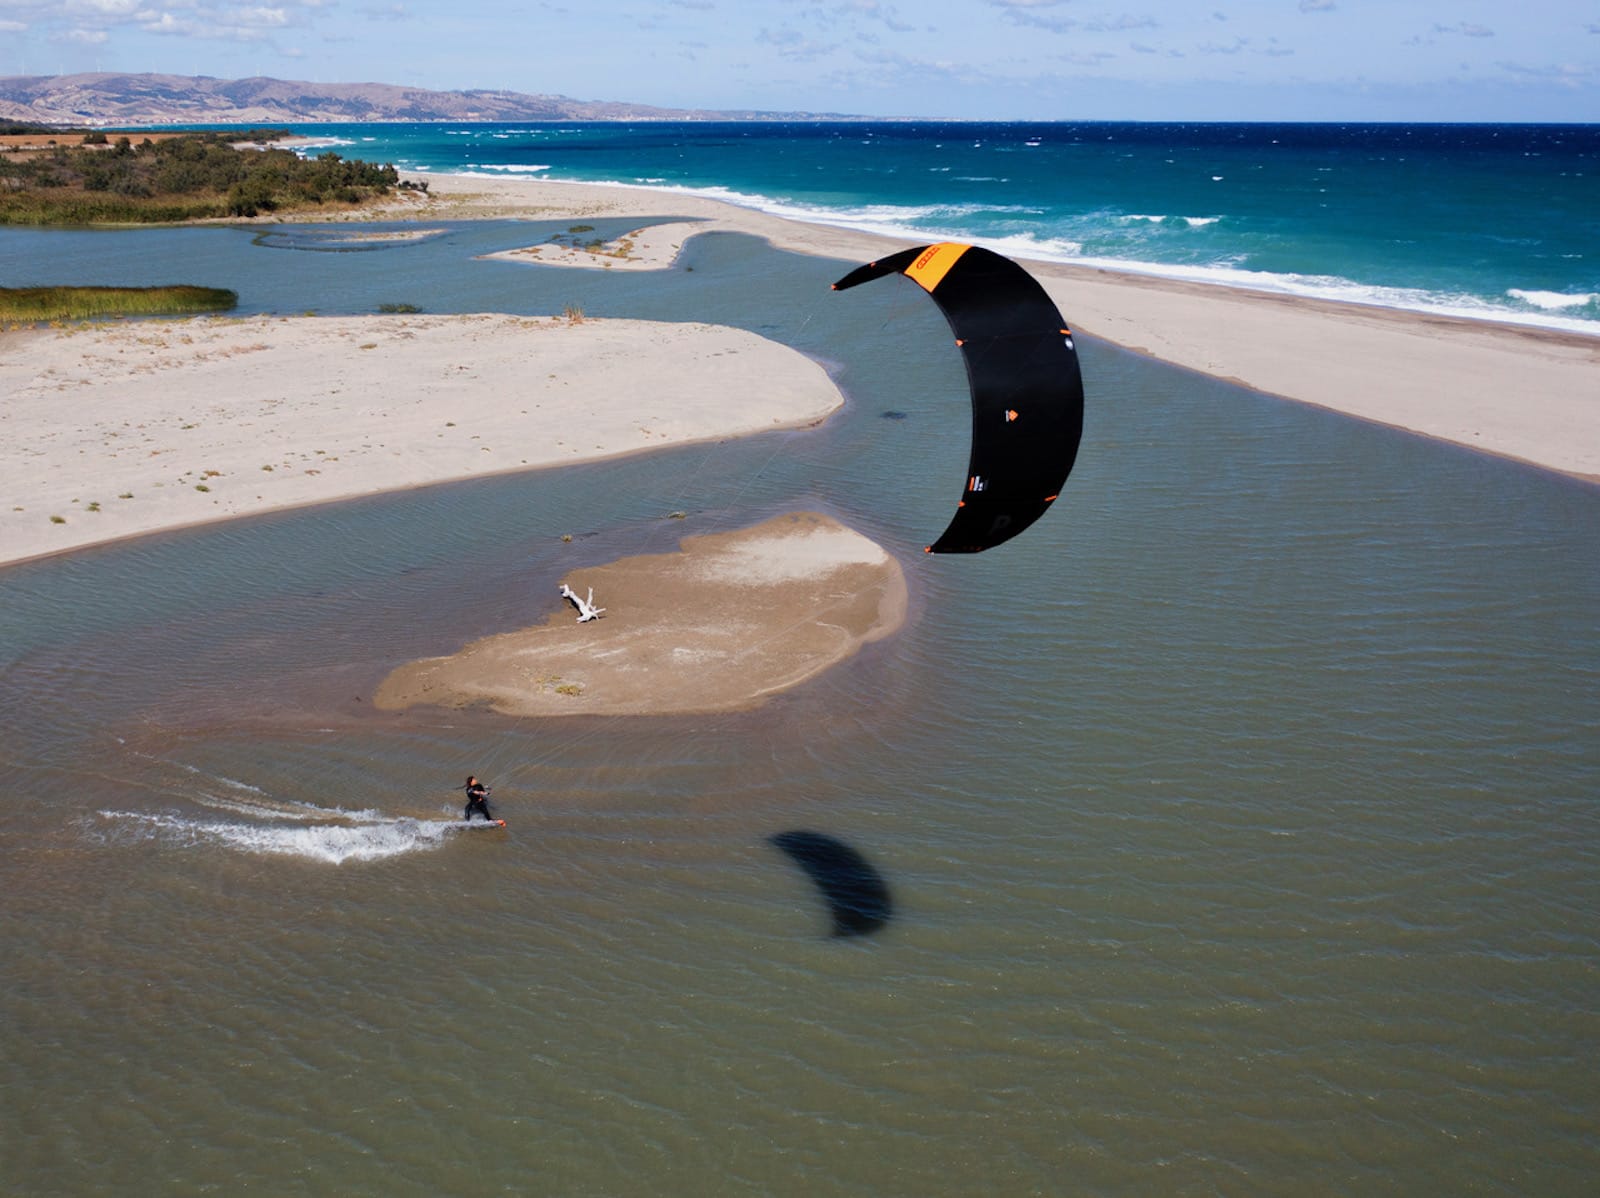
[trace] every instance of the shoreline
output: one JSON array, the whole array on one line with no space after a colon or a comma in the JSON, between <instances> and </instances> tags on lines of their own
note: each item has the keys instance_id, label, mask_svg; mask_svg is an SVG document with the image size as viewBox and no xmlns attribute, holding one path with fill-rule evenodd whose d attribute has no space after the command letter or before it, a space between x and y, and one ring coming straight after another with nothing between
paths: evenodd
<instances>
[{"instance_id":1,"label":"shoreline","mask_svg":"<svg viewBox=\"0 0 1600 1198\"><path fill-rule=\"evenodd\" d=\"M507 717L682 715L749 710L852 657L865 646L898 632L908 617L908 589L899 561L883 547L831 517L813 512L792 512L740 530L685 536L673 551L624 558L568 573L560 581L577 594L592 598L603 615L579 621L570 602L552 595L542 622L474 640L447 654L416 659L391 670L372 693L371 706L392 716L415 708L456 709L485 707Z\"/></svg>"},{"instance_id":2,"label":"shoreline","mask_svg":"<svg viewBox=\"0 0 1600 1198\"><path fill-rule=\"evenodd\" d=\"M1065 273L1142 281L1158 287L1197 288L1204 292L1230 292L1296 303L1324 304L1340 310L1355 309L1394 313L1401 316L1527 331L1541 336L1570 337L1583 344L1600 343L1600 322L1592 328L1571 328L1542 321L1531 314L1492 314L1446 309L1411 308L1379 301L1302 292L1216 278L1197 278L1154 262L1032 257L1012 247L989 247L1027 264L1031 270L1046 273L1058 268ZM782 209L747 205L700 190L628 183L479 175L474 173L418 170L405 173L407 181L447 180L469 189L481 183L489 190L526 185L533 187L614 190L661 197L662 204L641 206L639 210L678 209L686 203L718 206L771 221L861 238L897 248L926 243L932 235L913 236L891 229L879 229L793 214ZM351 215L328 219L360 219Z\"/></svg>"},{"instance_id":3,"label":"shoreline","mask_svg":"<svg viewBox=\"0 0 1600 1198\"><path fill-rule=\"evenodd\" d=\"M567 444L581 413L545 414L557 423L539 428L564 452L516 456L486 445L433 444L445 438L447 414L424 407L431 423L397 449L381 439L404 422L370 395L364 408L351 375L380 374L374 385L392 407L392 381L451 379L450 403L485 403L513 374L481 324L553 328L561 317L448 316L209 318L95 325L90 330L23 330L0 339L0 567L159 531L486 475L603 458L719 437L815 424L843 400L817 363L771 341L731 329L642 322L584 322L580 341L602 326L635 323L648 338L673 327L696 332L661 356L642 359L645 379L670 360L672 370L721 361L726 336L764 347L757 356L766 365L735 380L736 394L778 380L827 390L826 410L803 400L798 415L767 412L751 427L741 411L700 413L694 429L614 432L582 450ZM1299 402L1600 484L1600 338L1520 325L1430 315L1059 263L1028 263L1075 330L1129 351L1285 400ZM538 217L566 222L600 217L641 223L600 247L548 239L495 256L575 269L671 269L686 240L700 232L741 232L788 251L863 263L910 242L828 225L812 225L698 196L635 187L416 173L438 187L318 224ZM226 385L249 411L235 425L235 444L192 436L208 408L213 431L228 422L212 393L221 361L237 358ZM261 375L326 422L273 425L273 404L288 404L261 393ZM568 355L560 371L591 391L603 391L617 381L595 375L592 353ZM429 327L434 356L414 370L399 345ZM157 406L135 421L117 420L115 406L140 396ZM167 458L157 475L128 473L137 445L148 459ZM527 428L494 427L491 434L531 442ZM143 359L130 379L115 357L131 353ZM158 357L164 382L151 390L146 373ZM58 415L61 394L89 401ZM662 413L620 414L637 425ZM375 460L352 471L348 458Z\"/></svg>"},{"instance_id":4,"label":"shoreline","mask_svg":"<svg viewBox=\"0 0 1600 1198\"><path fill-rule=\"evenodd\" d=\"M23 333L0 353L0 565L10 565L155 532L452 481L603 459L731 437L814 426L842 406L843 397L821 366L790 348L729 326L481 314L437 316L195 318ZM746 397L738 406L721 403L723 393Z\"/></svg>"},{"instance_id":5,"label":"shoreline","mask_svg":"<svg viewBox=\"0 0 1600 1198\"><path fill-rule=\"evenodd\" d=\"M1074 330L1135 353L1253 390L1563 474L1590 484L1600 483L1600 397L1600 366L1600 337L1540 326L1421 312L1050 261L1024 259ZM541 214L564 217L636 217L659 223L697 221L701 232L730 231L760 237L783 250L862 263L917 242L836 226L806 223L713 198L623 185L504 179L416 171L405 177L431 183L426 198L376 210L377 219L426 214L442 220Z\"/></svg>"}]
</instances>

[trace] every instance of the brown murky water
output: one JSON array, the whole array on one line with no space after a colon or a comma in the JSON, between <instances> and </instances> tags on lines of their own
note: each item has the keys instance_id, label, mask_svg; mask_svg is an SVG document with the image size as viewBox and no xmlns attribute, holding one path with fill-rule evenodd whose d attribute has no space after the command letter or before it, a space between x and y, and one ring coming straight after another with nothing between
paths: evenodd
<instances>
[{"instance_id":1,"label":"brown murky water","mask_svg":"<svg viewBox=\"0 0 1600 1198\"><path fill-rule=\"evenodd\" d=\"M1011 546L971 560L921 556L953 505L968 430L958 363L905 364L899 343L927 314L886 289L867 320L804 296L768 299L773 278L832 277L732 237L695 247L696 318L749 320L833 363L852 405L823 429L530 477L446 487L159 538L0 572L0 877L8 899L0 931L0 1172L9 1193L708 1194L1587 1193L1596 1161L1600 859L1600 490L1237 390L1085 345L1092 408L1082 460L1055 512ZM392 664L527 621L554 574L800 507L831 511L906 563L913 617L902 632L756 712L710 717L543 720L369 711L369 690ZM767 837L792 828L828 833L860 851L888 883L892 918L872 936L832 939L822 897ZM290 264L312 262L334 297L387 290L410 249L334 257L251 249L242 237L216 260L288 293ZM461 308L539 304L578 285L474 264L483 230L429 267ZM452 788L470 771L487 777L508 830L457 833ZM675 297L636 280L580 297L588 311L660 316Z\"/></svg>"}]
</instances>

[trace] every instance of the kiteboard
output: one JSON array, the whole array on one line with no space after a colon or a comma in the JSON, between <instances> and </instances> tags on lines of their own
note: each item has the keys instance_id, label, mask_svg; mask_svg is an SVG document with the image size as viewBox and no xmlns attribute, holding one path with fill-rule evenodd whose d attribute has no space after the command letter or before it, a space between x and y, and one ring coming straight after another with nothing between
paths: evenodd
<instances>
[{"instance_id":1,"label":"kiteboard","mask_svg":"<svg viewBox=\"0 0 1600 1198\"><path fill-rule=\"evenodd\" d=\"M498 828L502 829L506 827L506 821L502 819L493 819L485 821L473 820L458 821L463 829L482 828Z\"/></svg>"}]
</instances>

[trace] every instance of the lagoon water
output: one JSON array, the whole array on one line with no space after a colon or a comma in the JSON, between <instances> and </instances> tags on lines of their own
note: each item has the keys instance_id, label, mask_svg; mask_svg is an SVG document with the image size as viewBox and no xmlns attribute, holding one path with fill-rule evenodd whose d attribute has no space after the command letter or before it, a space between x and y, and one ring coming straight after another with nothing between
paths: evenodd
<instances>
[{"instance_id":1,"label":"lagoon water","mask_svg":"<svg viewBox=\"0 0 1600 1198\"><path fill-rule=\"evenodd\" d=\"M1589 485L1227 386L1082 340L1089 410L1080 462L1053 513L1016 542L972 559L921 555L950 513L965 464L968 415L959 358L925 296L892 283L830 295L843 264L791 256L725 233L691 241L682 273L613 277L475 259L550 231L534 223L486 223L367 253L330 253L325 230L0 233L0 274L43 260L68 281L166 281L177 260L195 281L237 287L246 311L371 312L378 304L723 321L758 330L826 361L850 402L824 427L552 472L491 478L169 534L0 570L0 961L0 1176L8 1193L446 1194L1588 1194L1600 1159L1600 806L1600 491ZM829 511L902 556L914 607L904 631L756 712L703 718L514 720L467 712L376 716L363 700L392 664L543 617L568 572L797 508ZM885 875L895 918L872 936L834 940L816 891L768 837L799 828L844 839ZM508 831L452 832L452 788L470 771L489 780Z\"/></svg>"}]
</instances>

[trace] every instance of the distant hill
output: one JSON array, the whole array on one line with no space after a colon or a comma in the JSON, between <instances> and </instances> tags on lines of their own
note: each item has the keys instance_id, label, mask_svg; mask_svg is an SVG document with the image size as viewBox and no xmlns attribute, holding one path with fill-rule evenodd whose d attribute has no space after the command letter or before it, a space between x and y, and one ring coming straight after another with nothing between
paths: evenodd
<instances>
[{"instance_id":1,"label":"distant hill","mask_svg":"<svg viewBox=\"0 0 1600 1198\"><path fill-rule=\"evenodd\" d=\"M33 122L82 126L137 126L204 123L235 124L362 122L625 120L782 120L857 119L843 114L798 112L718 111L661 108L631 103L583 101L556 95L534 95L498 90L439 91L377 83L318 83L257 77L237 80L157 74L84 73L71 75L0 78L0 121Z\"/></svg>"}]
</instances>

